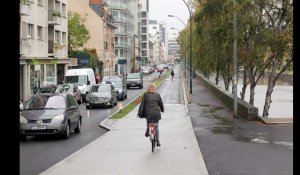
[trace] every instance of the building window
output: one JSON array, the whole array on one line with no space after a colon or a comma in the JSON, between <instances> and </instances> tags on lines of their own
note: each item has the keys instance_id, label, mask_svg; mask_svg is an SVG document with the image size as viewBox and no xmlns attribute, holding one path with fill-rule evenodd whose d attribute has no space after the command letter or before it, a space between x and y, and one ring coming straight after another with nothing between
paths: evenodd
<instances>
[{"instance_id":1,"label":"building window","mask_svg":"<svg viewBox=\"0 0 300 175\"><path fill-rule=\"evenodd\" d=\"M125 56L123 54L123 49L120 49L120 57L121 57Z\"/></svg>"},{"instance_id":2,"label":"building window","mask_svg":"<svg viewBox=\"0 0 300 175\"><path fill-rule=\"evenodd\" d=\"M38 3L37 4L41 6L43 6L43 0L38 0Z\"/></svg>"},{"instance_id":3,"label":"building window","mask_svg":"<svg viewBox=\"0 0 300 175\"><path fill-rule=\"evenodd\" d=\"M56 82L55 69L55 64L46 64L46 80L47 84L56 84L57 80Z\"/></svg>"},{"instance_id":4,"label":"building window","mask_svg":"<svg viewBox=\"0 0 300 175\"><path fill-rule=\"evenodd\" d=\"M147 13L146 12L142 12L142 18L147 18Z\"/></svg>"},{"instance_id":5,"label":"building window","mask_svg":"<svg viewBox=\"0 0 300 175\"><path fill-rule=\"evenodd\" d=\"M39 26L37 26L37 39L39 40L43 40L43 27Z\"/></svg>"},{"instance_id":6,"label":"building window","mask_svg":"<svg viewBox=\"0 0 300 175\"><path fill-rule=\"evenodd\" d=\"M62 16L65 17L67 16L66 11L66 4L62 3Z\"/></svg>"},{"instance_id":7,"label":"building window","mask_svg":"<svg viewBox=\"0 0 300 175\"><path fill-rule=\"evenodd\" d=\"M142 49L146 49L146 45L147 47L146 43L142 43Z\"/></svg>"},{"instance_id":8,"label":"building window","mask_svg":"<svg viewBox=\"0 0 300 175\"><path fill-rule=\"evenodd\" d=\"M142 19L142 25L147 25L147 20L146 19Z\"/></svg>"},{"instance_id":9,"label":"building window","mask_svg":"<svg viewBox=\"0 0 300 175\"><path fill-rule=\"evenodd\" d=\"M30 38L34 38L34 25L32 24L27 24L27 37Z\"/></svg>"},{"instance_id":10,"label":"building window","mask_svg":"<svg viewBox=\"0 0 300 175\"><path fill-rule=\"evenodd\" d=\"M147 51L146 50L142 50L142 56L147 56Z\"/></svg>"},{"instance_id":11,"label":"building window","mask_svg":"<svg viewBox=\"0 0 300 175\"><path fill-rule=\"evenodd\" d=\"M115 49L115 56L118 57L118 49Z\"/></svg>"},{"instance_id":12,"label":"building window","mask_svg":"<svg viewBox=\"0 0 300 175\"><path fill-rule=\"evenodd\" d=\"M142 27L142 33L147 33L147 28L146 27Z\"/></svg>"},{"instance_id":13,"label":"building window","mask_svg":"<svg viewBox=\"0 0 300 175\"><path fill-rule=\"evenodd\" d=\"M66 42L66 32L62 32L62 42L65 46Z\"/></svg>"},{"instance_id":14,"label":"building window","mask_svg":"<svg viewBox=\"0 0 300 175\"><path fill-rule=\"evenodd\" d=\"M60 31L55 30L55 43L60 43Z\"/></svg>"},{"instance_id":15,"label":"building window","mask_svg":"<svg viewBox=\"0 0 300 175\"><path fill-rule=\"evenodd\" d=\"M142 41L147 41L147 35L142 35Z\"/></svg>"},{"instance_id":16,"label":"building window","mask_svg":"<svg viewBox=\"0 0 300 175\"><path fill-rule=\"evenodd\" d=\"M59 1L55 1L55 10L59 12L61 12L60 6L60 2Z\"/></svg>"}]
</instances>

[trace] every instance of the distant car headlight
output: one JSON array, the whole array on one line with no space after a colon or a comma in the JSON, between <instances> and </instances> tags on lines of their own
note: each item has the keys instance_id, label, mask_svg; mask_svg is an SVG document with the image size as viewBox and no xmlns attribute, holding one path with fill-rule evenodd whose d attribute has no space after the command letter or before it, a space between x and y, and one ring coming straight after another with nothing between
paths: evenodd
<instances>
[{"instance_id":1,"label":"distant car headlight","mask_svg":"<svg viewBox=\"0 0 300 175\"><path fill-rule=\"evenodd\" d=\"M119 89L118 92L121 93L122 93L123 89Z\"/></svg>"},{"instance_id":2,"label":"distant car headlight","mask_svg":"<svg viewBox=\"0 0 300 175\"><path fill-rule=\"evenodd\" d=\"M24 123L22 124L27 123L27 120L24 116L20 115L20 123Z\"/></svg>"},{"instance_id":3,"label":"distant car headlight","mask_svg":"<svg viewBox=\"0 0 300 175\"><path fill-rule=\"evenodd\" d=\"M61 114L59 115L58 115L54 117L53 118L51 122L54 123L61 123L63 121L64 117L64 116L65 115Z\"/></svg>"}]
</instances>

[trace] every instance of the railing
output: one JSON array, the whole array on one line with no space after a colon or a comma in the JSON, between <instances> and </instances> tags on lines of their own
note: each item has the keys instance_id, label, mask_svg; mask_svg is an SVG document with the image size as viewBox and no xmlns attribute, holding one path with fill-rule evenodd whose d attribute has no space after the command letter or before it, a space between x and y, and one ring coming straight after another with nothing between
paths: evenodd
<instances>
[{"instance_id":1,"label":"railing","mask_svg":"<svg viewBox=\"0 0 300 175\"><path fill-rule=\"evenodd\" d=\"M48 20L49 24L58 25L60 25L62 20L61 17L61 13L57 11L53 10L48 10Z\"/></svg>"}]
</instances>

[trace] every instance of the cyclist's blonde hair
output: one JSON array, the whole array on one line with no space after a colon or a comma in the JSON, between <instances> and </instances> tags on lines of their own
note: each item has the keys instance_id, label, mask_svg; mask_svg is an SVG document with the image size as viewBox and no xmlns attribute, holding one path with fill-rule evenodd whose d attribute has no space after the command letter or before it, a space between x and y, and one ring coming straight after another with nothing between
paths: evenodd
<instances>
[{"instance_id":1,"label":"cyclist's blonde hair","mask_svg":"<svg viewBox=\"0 0 300 175\"><path fill-rule=\"evenodd\" d=\"M156 92L156 85L154 83L150 83L148 86L148 92Z\"/></svg>"}]
</instances>

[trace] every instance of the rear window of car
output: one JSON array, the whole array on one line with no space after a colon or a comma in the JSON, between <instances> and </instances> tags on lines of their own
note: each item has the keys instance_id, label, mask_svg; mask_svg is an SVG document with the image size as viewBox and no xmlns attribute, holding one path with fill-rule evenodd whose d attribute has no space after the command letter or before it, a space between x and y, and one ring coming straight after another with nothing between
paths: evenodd
<instances>
[{"instance_id":1,"label":"rear window of car","mask_svg":"<svg viewBox=\"0 0 300 175\"><path fill-rule=\"evenodd\" d=\"M65 98L62 96L45 96L37 95L39 96L34 96L30 99L26 105L25 109L32 110L49 109L62 109L66 107Z\"/></svg>"},{"instance_id":2,"label":"rear window of car","mask_svg":"<svg viewBox=\"0 0 300 175\"><path fill-rule=\"evenodd\" d=\"M140 73L132 73L128 74L127 78L130 78L128 79L133 78L140 78Z\"/></svg>"}]
</instances>

